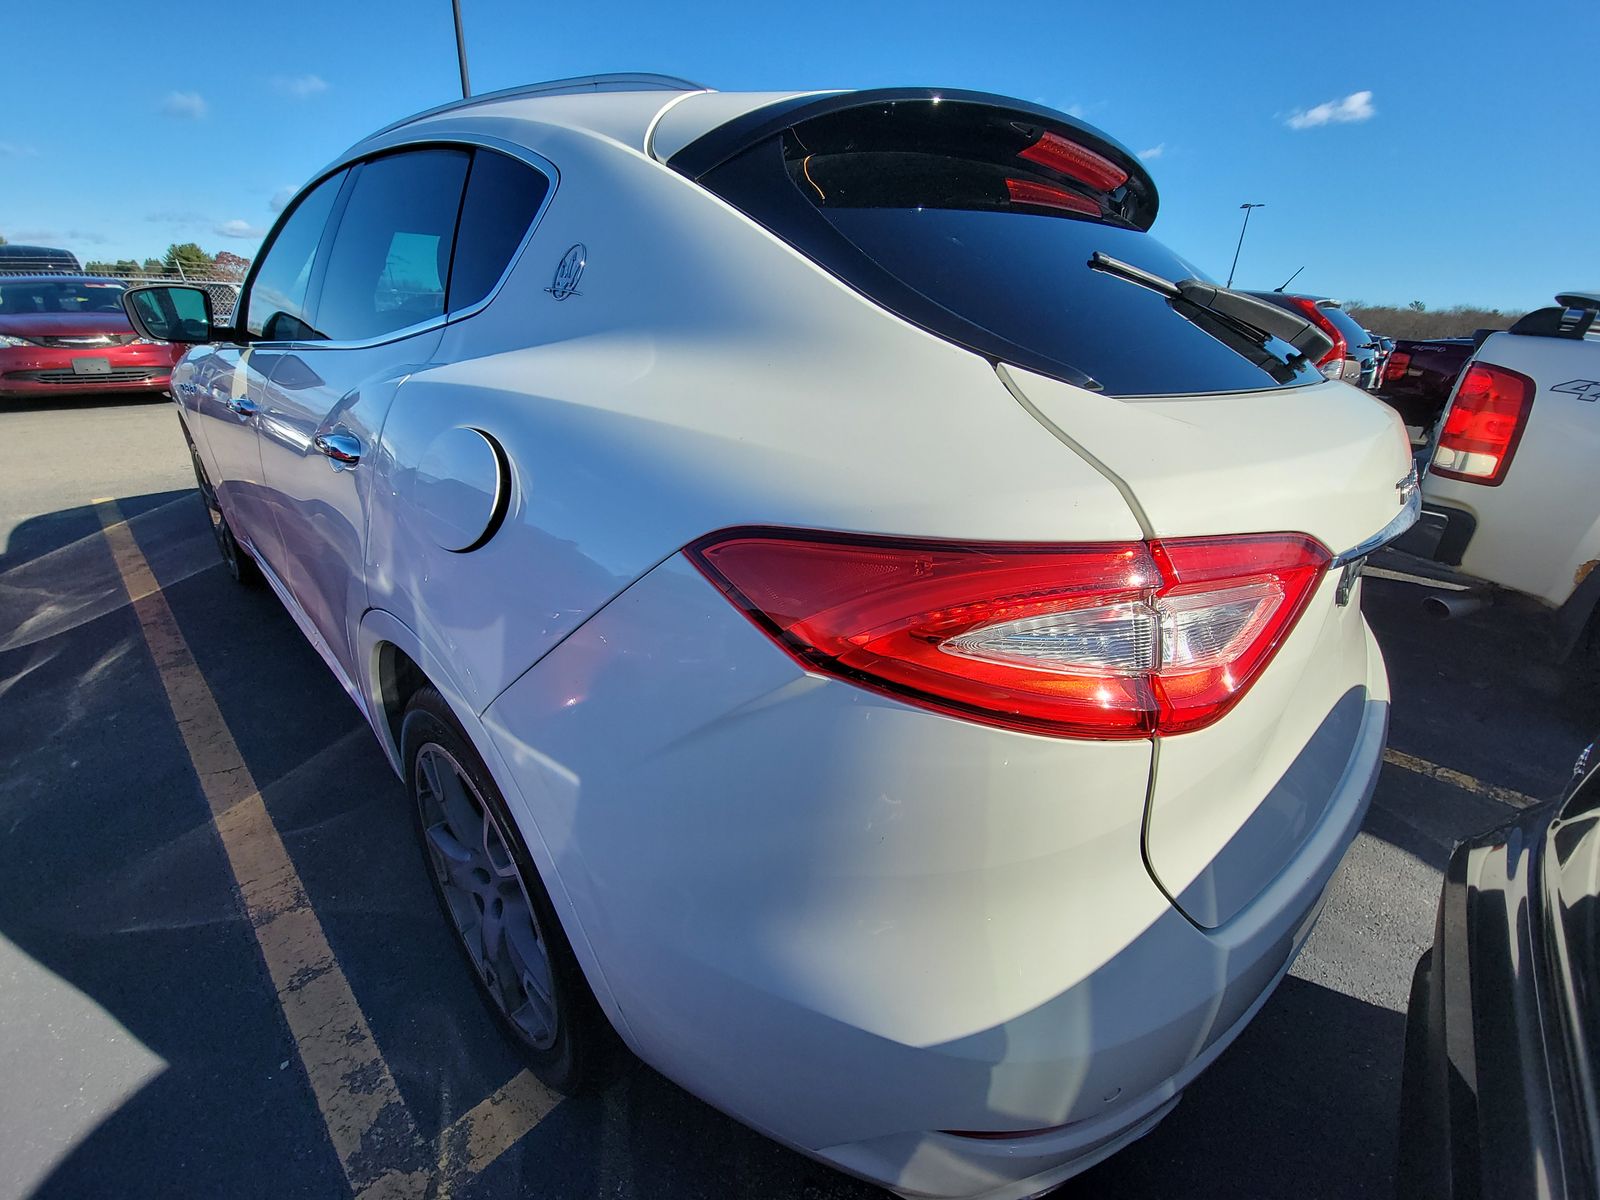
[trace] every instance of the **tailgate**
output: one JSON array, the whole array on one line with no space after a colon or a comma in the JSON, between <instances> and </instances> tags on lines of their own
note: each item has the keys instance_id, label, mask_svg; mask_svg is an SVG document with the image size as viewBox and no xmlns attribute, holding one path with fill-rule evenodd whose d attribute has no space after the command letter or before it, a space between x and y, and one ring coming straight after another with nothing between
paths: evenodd
<instances>
[{"instance_id":1,"label":"tailgate","mask_svg":"<svg viewBox=\"0 0 1600 1200\"><path fill-rule=\"evenodd\" d=\"M1388 696L1382 661L1361 616L1358 592L1339 603L1342 570L1331 570L1266 670L1232 712L1210 727L1160 739L1146 819L1146 859L1154 878L1194 922L1212 928L1232 918L1286 868L1331 809L1364 801L1377 770L1386 724ZM1389 528L1408 505L1401 492L1411 470L1410 446L1393 411L1342 382L1230 395L1118 399L1023 371L1001 367L1021 403L1122 486L1151 536L1168 538L1279 531L1310 534L1339 556Z\"/></svg>"}]
</instances>

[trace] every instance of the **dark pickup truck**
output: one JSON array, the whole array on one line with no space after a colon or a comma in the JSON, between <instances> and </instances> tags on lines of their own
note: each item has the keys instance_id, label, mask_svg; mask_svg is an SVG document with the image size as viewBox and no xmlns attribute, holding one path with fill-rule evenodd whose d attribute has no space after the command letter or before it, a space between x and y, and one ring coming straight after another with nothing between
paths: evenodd
<instances>
[{"instance_id":1,"label":"dark pickup truck","mask_svg":"<svg viewBox=\"0 0 1600 1200\"><path fill-rule=\"evenodd\" d=\"M1445 407L1458 376L1482 339L1478 337L1424 340L1397 339L1383 371L1378 397L1397 410L1407 426L1429 430Z\"/></svg>"}]
</instances>

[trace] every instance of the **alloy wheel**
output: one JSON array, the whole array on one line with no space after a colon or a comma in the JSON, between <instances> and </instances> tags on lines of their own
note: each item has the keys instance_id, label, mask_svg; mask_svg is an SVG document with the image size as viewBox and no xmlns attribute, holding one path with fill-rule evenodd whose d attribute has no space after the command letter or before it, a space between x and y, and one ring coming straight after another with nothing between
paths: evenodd
<instances>
[{"instance_id":1,"label":"alloy wheel","mask_svg":"<svg viewBox=\"0 0 1600 1200\"><path fill-rule=\"evenodd\" d=\"M440 744L431 741L419 749L413 778L427 856L459 936L488 992L515 1031L536 1050L547 1050L556 1040L559 1017L549 950L503 829L456 758Z\"/></svg>"}]
</instances>

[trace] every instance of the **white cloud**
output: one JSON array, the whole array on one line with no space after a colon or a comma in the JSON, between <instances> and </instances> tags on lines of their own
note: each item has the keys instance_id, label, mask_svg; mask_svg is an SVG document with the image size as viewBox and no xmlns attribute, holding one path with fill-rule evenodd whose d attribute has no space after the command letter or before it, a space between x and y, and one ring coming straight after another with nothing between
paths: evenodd
<instances>
[{"instance_id":1,"label":"white cloud","mask_svg":"<svg viewBox=\"0 0 1600 1200\"><path fill-rule=\"evenodd\" d=\"M0 141L0 157L30 158L38 156L39 152L36 147L26 144Z\"/></svg>"},{"instance_id":2,"label":"white cloud","mask_svg":"<svg viewBox=\"0 0 1600 1200\"><path fill-rule=\"evenodd\" d=\"M68 229L64 231L34 228L36 229L20 229L8 232L8 237L21 243L25 243L59 246L65 243L83 243L99 245L108 243L111 239L102 233L77 229Z\"/></svg>"},{"instance_id":3,"label":"white cloud","mask_svg":"<svg viewBox=\"0 0 1600 1200\"><path fill-rule=\"evenodd\" d=\"M330 86L327 81L315 74L303 74L294 76L277 76L272 79L272 86L280 92L297 99L303 99L327 91Z\"/></svg>"},{"instance_id":4,"label":"white cloud","mask_svg":"<svg viewBox=\"0 0 1600 1200\"><path fill-rule=\"evenodd\" d=\"M1042 106L1055 108L1074 118L1081 120L1087 119L1090 114L1105 107L1105 101L1101 101L1090 104L1074 103L1062 107L1047 97L1036 96L1033 102Z\"/></svg>"},{"instance_id":5,"label":"white cloud","mask_svg":"<svg viewBox=\"0 0 1600 1200\"><path fill-rule=\"evenodd\" d=\"M254 226L242 219L236 218L220 222L214 226L214 231L217 235L231 238L244 239L259 239L264 236L265 230Z\"/></svg>"},{"instance_id":6,"label":"white cloud","mask_svg":"<svg viewBox=\"0 0 1600 1200\"><path fill-rule=\"evenodd\" d=\"M1160 158L1164 154L1165 148L1165 143L1160 143L1154 146L1138 152L1137 157L1141 160L1148 161Z\"/></svg>"},{"instance_id":7,"label":"white cloud","mask_svg":"<svg viewBox=\"0 0 1600 1200\"><path fill-rule=\"evenodd\" d=\"M269 209L274 212L281 212L293 198L298 190L294 184L280 186L273 194L269 201Z\"/></svg>"},{"instance_id":8,"label":"white cloud","mask_svg":"<svg viewBox=\"0 0 1600 1200\"><path fill-rule=\"evenodd\" d=\"M191 210L161 210L144 215L144 220L150 223L181 227L208 223L209 218Z\"/></svg>"},{"instance_id":9,"label":"white cloud","mask_svg":"<svg viewBox=\"0 0 1600 1200\"><path fill-rule=\"evenodd\" d=\"M199 93L174 91L167 94L161 103L159 111L165 115L181 119L198 120L206 116L208 109L207 103Z\"/></svg>"},{"instance_id":10,"label":"white cloud","mask_svg":"<svg viewBox=\"0 0 1600 1200\"><path fill-rule=\"evenodd\" d=\"M1286 119L1286 123L1291 129L1299 130L1316 127L1332 123L1348 123L1368 120L1376 114L1372 101L1373 94L1369 89L1352 93L1344 98L1325 102L1308 109L1295 111Z\"/></svg>"}]
</instances>

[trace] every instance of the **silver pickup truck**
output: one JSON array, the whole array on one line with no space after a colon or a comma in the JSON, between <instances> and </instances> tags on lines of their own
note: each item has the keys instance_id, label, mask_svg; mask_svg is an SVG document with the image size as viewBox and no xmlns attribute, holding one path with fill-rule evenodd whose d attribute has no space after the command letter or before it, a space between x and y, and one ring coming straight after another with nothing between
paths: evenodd
<instances>
[{"instance_id":1,"label":"silver pickup truck","mask_svg":"<svg viewBox=\"0 0 1600 1200\"><path fill-rule=\"evenodd\" d=\"M1476 586L1486 585L1531 597L1550 612L1559 655L1586 675L1600 674L1600 570L1600 371L1600 294L1571 292L1558 294L1556 306L1530 312L1509 330L1488 336L1465 366L1430 441L1431 455L1423 479L1424 515L1399 548L1448 570L1447 577Z\"/></svg>"}]
</instances>

